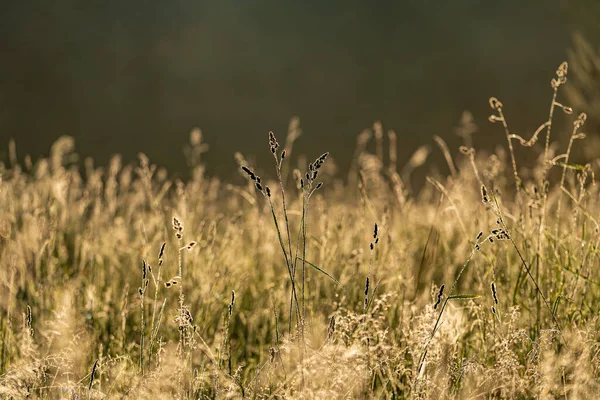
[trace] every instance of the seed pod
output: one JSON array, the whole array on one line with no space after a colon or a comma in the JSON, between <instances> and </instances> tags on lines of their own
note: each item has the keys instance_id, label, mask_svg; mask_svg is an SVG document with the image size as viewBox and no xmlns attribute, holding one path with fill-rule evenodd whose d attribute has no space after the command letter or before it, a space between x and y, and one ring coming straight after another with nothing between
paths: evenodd
<instances>
[{"instance_id":1,"label":"seed pod","mask_svg":"<svg viewBox=\"0 0 600 400\"><path fill-rule=\"evenodd\" d=\"M164 241L159 252L158 258L159 260L159 266L161 266L163 262L163 257L166 245L166 241L165 243Z\"/></svg>"},{"instance_id":2,"label":"seed pod","mask_svg":"<svg viewBox=\"0 0 600 400\"><path fill-rule=\"evenodd\" d=\"M482 201L484 204L488 202L489 200L487 193L487 190L485 186L486 185L482 185L481 187L481 191Z\"/></svg>"},{"instance_id":3,"label":"seed pod","mask_svg":"<svg viewBox=\"0 0 600 400\"><path fill-rule=\"evenodd\" d=\"M496 287L494 282L491 283L491 288L493 296L494 301L497 306L498 304L498 300L497 296Z\"/></svg>"},{"instance_id":4,"label":"seed pod","mask_svg":"<svg viewBox=\"0 0 600 400\"><path fill-rule=\"evenodd\" d=\"M438 293L436 302L434 306L434 310L438 309L437 308L441 302L441 301L445 287L445 286L446 285L442 284Z\"/></svg>"},{"instance_id":5,"label":"seed pod","mask_svg":"<svg viewBox=\"0 0 600 400\"><path fill-rule=\"evenodd\" d=\"M335 331L335 326L336 328L335 321L335 316L332 316L330 319L328 330L328 339L331 339Z\"/></svg>"}]
</instances>

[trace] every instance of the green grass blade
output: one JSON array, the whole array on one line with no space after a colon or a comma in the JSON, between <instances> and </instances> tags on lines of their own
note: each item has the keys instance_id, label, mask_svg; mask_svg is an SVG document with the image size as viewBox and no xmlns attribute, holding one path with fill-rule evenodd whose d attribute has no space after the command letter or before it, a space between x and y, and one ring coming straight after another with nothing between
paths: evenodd
<instances>
[{"instance_id":1,"label":"green grass blade","mask_svg":"<svg viewBox=\"0 0 600 400\"><path fill-rule=\"evenodd\" d=\"M334 281L336 284L341 285L340 282L331 275L322 269L306 260L300 257L296 257L296 260L299 260L304 262L318 271L322 273Z\"/></svg>"},{"instance_id":2,"label":"green grass blade","mask_svg":"<svg viewBox=\"0 0 600 400\"><path fill-rule=\"evenodd\" d=\"M481 297L480 295L470 294L459 294L457 295L452 295L448 297L448 300L459 299L457 300L472 299L476 299Z\"/></svg>"}]
</instances>

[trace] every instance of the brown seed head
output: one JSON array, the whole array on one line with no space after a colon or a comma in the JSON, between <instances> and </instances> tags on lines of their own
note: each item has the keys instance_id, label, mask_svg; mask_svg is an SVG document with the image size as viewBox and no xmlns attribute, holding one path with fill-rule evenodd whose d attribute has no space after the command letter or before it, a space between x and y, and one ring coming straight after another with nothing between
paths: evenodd
<instances>
[{"instance_id":1,"label":"brown seed head","mask_svg":"<svg viewBox=\"0 0 600 400\"><path fill-rule=\"evenodd\" d=\"M434 309L435 311L441 302L442 297L444 292L445 286L445 284L442 284L438 293L436 302L434 306Z\"/></svg>"}]
</instances>

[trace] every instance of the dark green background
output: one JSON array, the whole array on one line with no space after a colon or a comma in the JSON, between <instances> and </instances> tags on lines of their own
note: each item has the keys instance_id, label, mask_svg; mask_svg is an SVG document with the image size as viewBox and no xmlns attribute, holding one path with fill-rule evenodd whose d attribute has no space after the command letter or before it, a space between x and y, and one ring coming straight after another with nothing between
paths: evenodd
<instances>
[{"instance_id":1,"label":"dark green background","mask_svg":"<svg viewBox=\"0 0 600 400\"><path fill-rule=\"evenodd\" d=\"M342 168L348 164L357 134L378 119L399 134L399 157L405 158L435 134L444 137L453 149L460 143L452 131L464 109L471 110L482 128L475 139L476 146L489 148L505 140L498 128L487 123L489 95L500 97L516 132L530 131L545 119L551 92L548 82L567 53L574 30L590 33L599 25L597 15L580 2L506 0L502 1L461 0L377 1L184 1L70 1L7 2L0 13L0 155L5 160L8 138L15 138L20 159L26 152L36 157L47 153L52 142L62 134L74 135L79 153L105 163L113 153L121 153L130 162L140 150L175 174L186 171L181 149L192 126L201 127L211 150L206 156L210 173L231 174L235 169L232 152L268 157L267 132L272 129L283 138L290 118L299 115L304 133L296 150L314 156L328 149Z\"/></svg>"}]
</instances>

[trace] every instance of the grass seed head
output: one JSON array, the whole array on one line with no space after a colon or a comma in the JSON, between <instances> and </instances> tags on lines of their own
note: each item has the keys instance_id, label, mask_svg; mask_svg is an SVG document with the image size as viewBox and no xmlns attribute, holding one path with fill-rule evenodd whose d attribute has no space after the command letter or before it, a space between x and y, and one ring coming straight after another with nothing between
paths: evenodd
<instances>
[{"instance_id":1,"label":"grass seed head","mask_svg":"<svg viewBox=\"0 0 600 400\"><path fill-rule=\"evenodd\" d=\"M489 202L488 194L485 185L481 185L481 192L482 202L485 204Z\"/></svg>"},{"instance_id":2,"label":"grass seed head","mask_svg":"<svg viewBox=\"0 0 600 400\"><path fill-rule=\"evenodd\" d=\"M270 150L274 155L279 147L279 144L276 139L274 134L271 130L269 133L269 142Z\"/></svg>"},{"instance_id":3,"label":"grass seed head","mask_svg":"<svg viewBox=\"0 0 600 400\"><path fill-rule=\"evenodd\" d=\"M445 284L442 284L437 295L436 303L434 305L434 309L435 311L441 302L445 287Z\"/></svg>"},{"instance_id":4,"label":"grass seed head","mask_svg":"<svg viewBox=\"0 0 600 400\"><path fill-rule=\"evenodd\" d=\"M163 262L163 258L166 245L166 242L162 242L164 243L162 244L159 252L158 259L159 266L161 266Z\"/></svg>"},{"instance_id":5,"label":"grass seed head","mask_svg":"<svg viewBox=\"0 0 600 400\"><path fill-rule=\"evenodd\" d=\"M493 295L493 299L495 304L498 305L498 301L496 287L494 282L492 282L491 285L491 290Z\"/></svg>"}]
</instances>

